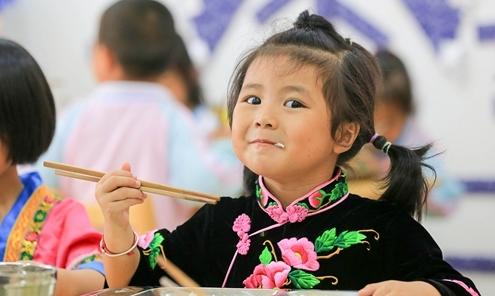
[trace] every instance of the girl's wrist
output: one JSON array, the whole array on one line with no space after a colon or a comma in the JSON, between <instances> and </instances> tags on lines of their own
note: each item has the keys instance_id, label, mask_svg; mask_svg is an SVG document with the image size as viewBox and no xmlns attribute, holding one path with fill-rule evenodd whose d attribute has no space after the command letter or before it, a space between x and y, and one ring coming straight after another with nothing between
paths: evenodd
<instances>
[{"instance_id":1,"label":"girl's wrist","mask_svg":"<svg viewBox=\"0 0 495 296\"><path fill-rule=\"evenodd\" d=\"M134 250L137 246L139 239L139 238L138 234L134 231L133 232L134 237L133 240L132 245L127 249L121 252L115 252L110 250L107 246L105 241L105 237L103 234L100 243L100 249L102 253L103 254L109 257L117 257L125 255L130 255L134 254Z\"/></svg>"},{"instance_id":2,"label":"girl's wrist","mask_svg":"<svg viewBox=\"0 0 495 296\"><path fill-rule=\"evenodd\" d=\"M103 254L117 254L122 253L126 251L130 252L129 248L136 244L138 239L138 234L131 228L130 224L124 228L116 226L111 226L105 223L104 229L100 243L100 248ZM105 251L104 253L103 248Z\"/></svg>"}]
</instances>

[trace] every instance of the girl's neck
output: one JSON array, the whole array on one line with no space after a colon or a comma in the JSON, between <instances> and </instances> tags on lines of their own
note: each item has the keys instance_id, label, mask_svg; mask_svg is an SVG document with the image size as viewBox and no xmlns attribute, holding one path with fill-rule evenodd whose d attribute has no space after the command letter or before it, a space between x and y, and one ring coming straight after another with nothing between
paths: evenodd
<instances>
[{"instance_id":1,"label":"girl's neck","mask_svg":"<svg viewBox=\"0 0 495 296\"><path fill-rule=\"evenodd\" d=\"M2 221L5 216L10 210L22 191L24 186L19 177L18 174L16 165L10 165L0 176L0 221Z\"/></svg>"}]
</instances>

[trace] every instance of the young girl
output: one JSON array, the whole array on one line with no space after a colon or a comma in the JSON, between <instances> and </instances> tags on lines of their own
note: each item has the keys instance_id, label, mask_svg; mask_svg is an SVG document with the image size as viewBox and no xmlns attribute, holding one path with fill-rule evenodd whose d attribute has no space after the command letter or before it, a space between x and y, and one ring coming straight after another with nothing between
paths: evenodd
<instances>
[{"instance_id":1,"label":"young girl","mask_svg":"<svg viewBox=\"0 0 495 296\"><path fill-rule=\"evenodd\" d=\"M327 20L304 11L291 29L274 35L244 58L234 73L228 104L234 150L245 166L245 185L248 195L238 198L223 197L217 205L203 207L187 222L172 232L162 229L138 239L127 219L129 207L143 202L146 197L138 188L140 184L130 171L129 163L104 176L97 185L96 196L106 218L102 248L107 279L109 286L142 285L158 285L160 277L167 274L157 265L157 256L164 256L204 287L231 287L297 289L358 290L360 296L383 295L478 295L473 282L463 276L442 259L441 251L429 234L413 217L420 218L427 191L426 181L422 175L422 158L429 146L413 151L390 143L384 137L375 134L373 123L374 100L381 73L373 56L359 45L340 36ZM378 202L348 193L345 172L340 168L368 142L390 156L392 164L387 180L389 186Z\"/></svg>"},{"instance_id":2,"label":"young girl","mask_svg":"<svg viewBox=\"0 0 495 296\"><path fill-rule=\"evenodd\" d=\"M104 283L103 266L99 250L98 245L101 235L92 228L82 205L70 199L63 199L44 186L37 172L19 175L16 165L33 163L49 146L55 131L55 106L51 91L41 70L31 55L19 45L9 40L0 39L0 224L0 258L5 262L24 260L35 261L58 267L55 295L79 295L102 288Z\"/></svg>"}]
</instances>

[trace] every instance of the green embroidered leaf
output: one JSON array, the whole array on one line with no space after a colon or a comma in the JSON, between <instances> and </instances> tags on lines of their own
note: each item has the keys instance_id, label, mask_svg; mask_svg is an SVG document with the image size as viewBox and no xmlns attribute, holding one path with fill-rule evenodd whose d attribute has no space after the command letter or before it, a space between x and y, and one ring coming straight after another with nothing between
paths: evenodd
<instances>
[{"instance_id":1,"label":"green embroidered leaf","mask_svg":"<svg viewBox=\"0 0 495 296\"><path fill-rule=\"evenodd\" d=\"M159 248L159 247L164 240L163 236L161 234L157 233L155 233L153 238L149 246L149 249L152 250Z\"/></svg>"},{"instance_id":2,"label":"green embroidered leaf","mask_svg":"<svg viewBox=\"0 0 495 296\"><path fill-rule=\"evenodd\" d=\"M307 206L305 203L296 203L296 205L301 206L309 210L308 204Z\"/></svg>"},{"instance_id":3,"label":"green embroidered leaf","mask_svg":"<svg viewBox=\"0 0 495 296\"><path fill-rule=\"evenodd\" d=\"M277 206L279 205L275 202L273 201L269 203L268 202L268 206Z\"/></svg>"},{"instance_id":4,"label":"green embroidered leaf","mask_svg":"<svg viewBox=\"0 0 495 296\"><path fill-rule=\"evenodd\" d=\"M319 280L313 275L305 272L301 270L292 270L288 275L289 278L294 285L297 289L310 289L320 283L320 280Z\"/></svg>"},{"instance_id":5,"label":"green embroidered leaf","mask_svg":"<svg viewBox=\"0 0 495 296\"><path fill-rule=\"evenodd\" d=\"M150 266L153 270L154 269L157 263L157 258L160 254L160 252L155 249L149 253L149 258Z\"/></svg>"},{"instance_id":6,"label":"green embroidered leaf","mask_svg":"<svg viewBox=\"0 0 495 296\"><path fill-rule=\"evenodd\" d=\"M337 184L336 184L333 190L332 189L330 200L332 201L340 198L343 196L347 193L348 189L347 183L339 183Z\"/></svg>"},{"instance_id":7,"label":"green embroidered leaf","mask_svg":"<svg viewBox=\"0 0 495 296\"><path fill-rule=\"evenodd\" d=\"M260 186L259 188L257 185L256 194L257 198L261 200L263 196L261 194L262 190ZM256 186L257 184L259 182L256 182Z\"/></svg>"},{"instance_id":8,"label":"green embroidered leaf","mask_svg":"<svg viewBox=\"0 0 495 296\"><path fill-rule=\"evenodd\" d=\"M315 252L319 253L329 251L334 248L335 244L336 236L336 230L337 229L333 228L331 230L327 230L320 236L316 239L315 244Z\"/></svg>"},{"instance_id":9,"label":"green embroidered leaf","mask_svg":"<svg viewBox=\"0 0 495 296\"><path fill-rule=\"evenodd\" d=\"M266 266L272 261L272 255L266 246L262 252L262 253L259 257L261 263Z\"/></svg>"},{"instance_id":10,"label":"green embroidered leaf","mask_svg":"<svg viewBox=\"0 0 495 296\"><path fill-rule=\"evenodd\" d=\"M340 234L336 240L335 245L336 246L342 248L346 248L352 245L360 243L366 236L356 231L345 231Z\"/></svg>"}]
</instances>

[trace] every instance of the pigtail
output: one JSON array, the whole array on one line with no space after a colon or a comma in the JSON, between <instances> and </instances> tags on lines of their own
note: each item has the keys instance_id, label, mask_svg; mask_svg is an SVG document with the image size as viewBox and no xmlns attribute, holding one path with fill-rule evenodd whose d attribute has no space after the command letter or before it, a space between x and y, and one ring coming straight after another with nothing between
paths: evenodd
<instances>
[{"instance_id":1,"label":"pigtail","mask_svg":"<svg viewBox=\"0 0 495 296\"><path fill-rule=\"evenodd\" d=\"M382 180L382 188L386 190L379 199L395 205L405 210L412 216L421 221L423 210L426 204L429 188L427 180L424 174L425 168L431 170L436 178L436 174L434 168L424 162L427 159L426 154L433 145L430 144L412 149L398 145L394 145L383 136L374 135L370 141L374 147L380 150L388 155L390 159L390 167L387 175Z\"/></svg>"}]
</instances>

